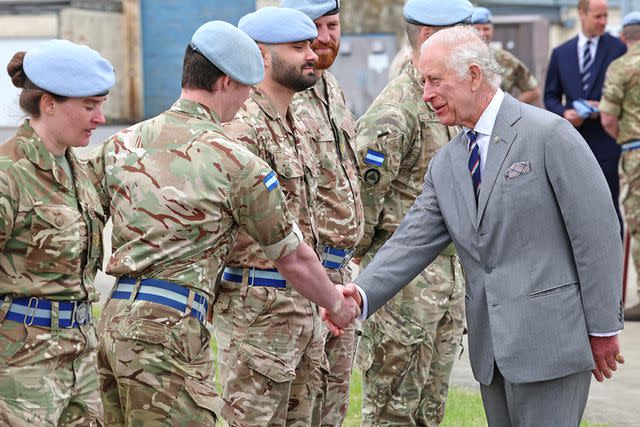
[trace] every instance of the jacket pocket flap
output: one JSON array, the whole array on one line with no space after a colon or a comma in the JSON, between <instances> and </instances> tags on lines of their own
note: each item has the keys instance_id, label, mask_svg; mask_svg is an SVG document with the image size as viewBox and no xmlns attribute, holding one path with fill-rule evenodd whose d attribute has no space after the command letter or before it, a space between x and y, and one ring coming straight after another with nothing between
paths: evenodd
<instances>
[{"instance_id":1,"label":"jacket pocket flap","mask_svg":"<svg viewBox=\"0 0 640 427\"><path fill-rule=\"evenodd\" d=\"M59 230L63 230L76 223L82 220L80 212L71 208L71 207L60 205L40 205L38 206L34 206L34 213L39 220L43 221Z\"/></svg>"},{"instance_id":2,"label":"jacket pocket flap","mask_svg":"<svg viewBox=\"0 0 640 427\"><path fill-rule=\"evenodd\" d=\"M276 382L281 383L291 381L295 378L295 368L277 356L256 346L247 342L243 342L238 349L239 356L244 363L251 369L267 377Z\"/></svg>"}]
</instances>

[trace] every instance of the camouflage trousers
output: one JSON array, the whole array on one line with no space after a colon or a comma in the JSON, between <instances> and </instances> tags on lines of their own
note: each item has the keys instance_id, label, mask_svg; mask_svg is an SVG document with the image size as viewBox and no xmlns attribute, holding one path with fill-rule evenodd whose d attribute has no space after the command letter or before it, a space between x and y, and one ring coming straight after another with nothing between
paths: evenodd
<instances>
[{"instance_id":1,"label":"camouflage trousers","mask_svg":"<svg viewBox=\"0 0 640 427\"><path fill-rule=\"evenodd\" d=\"M328 361L329 371L323 373L313 409L312 426L341 426L345 418L349 404L351 375L357 340L355 323L346 328L344 335L334 336L324 326L325 334L325 341L324 350Z\"/></svg>"},{"instance_id":2,"label":"camouflage trousers","mask_svg":"<svg viewBox=\"0 0 640 427\"><path fill-rule=\"evenodd\" d=\"M640 150L634 150L622 154L620 162L619 174L621 179L621 195L620 197L624 212L624 218L628 228L629 233L633 239L630 254L636 269L640 274ZM640 296L640 284L635 285Z\"/></svg>"},{"instance_id":3,"label":"camouflage trousers","mask_svg":"<svg viewBox=\"0 0 640 427\"><path fill-rule=\"evenodd\" d=\"M361 325L362 335L357 354L358 364L363 374L363 403L362 426L436 426L443 419L450 375L454 361L459 353L464 325L464 279L456 256L441 255L423 272L382 308Z\"/></svg>"},{"instance_id":4,"label":"camouflage trousers","mask_svg":"<svg viewBox=\"0 0 640 427\"><path fill-rule=\"evenodd\" d=\"M247 285L246 278L243 284L222 280L214 308L214 325L218 350L218 363L223 390L221 416L229 426L310 426L313 404L321 376L321 370L327 370L327 364L323 349L323 326L320 320L317 307L290 287L279 289Z\"/></svg>"},{"instance_id":5,"label":"camouflage trousers","mask_svg":"<svg viewBox=\"0 0 640 427\"><path fill-rule=\"evenodd\" d=\"M0 325L0 425L16 427L31 426L103 426L103 409L100 401L98 377L96 369L96 355L97 339L94 325L84 325L80 328L65 329L30 326L5 319Z\"/></svg>"},{"instance_id":6,"label":"camouflage trousers","mask_svg":"<svg viewBox=\"0 0 640 427\"><path fill-rule=\"evenodd\" d=\"M210 344L210 335L205 326L192 316L163 305L145 301L111 300L105 305L98 328L100 339L98 354L98 372L100 377L102 401L105 409L105 423L109 426L215 426L216 414L219 404L213 367L213 354Z\"/></svg>"}]
</instances>

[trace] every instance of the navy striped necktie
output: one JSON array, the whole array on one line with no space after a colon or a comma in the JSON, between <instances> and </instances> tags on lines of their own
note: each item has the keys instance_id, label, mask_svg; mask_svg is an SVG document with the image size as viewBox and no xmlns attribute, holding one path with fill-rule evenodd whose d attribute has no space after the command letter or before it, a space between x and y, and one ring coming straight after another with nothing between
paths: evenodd
<instances>
[{"instance_id":1,"label":"navy striped necktie","mask_svg":"<svg viewBox=\"0 0 640 427\"><path fill-rule=\"evenodd\" d=\"M589 39L586 44L584 50L582 66L581 71L581 85L583 92L585 95L589 87L589 80L591 76L591 67L594 61L594 59L591 54L591 40Z\"/></svg>"},{"instance_id":2,"label":"navy striped necktie","mask_svg":"<svg viewBox=\"0 0 640 427\"><path fill-rule=\"evenodd\" d=\"M477 202L480 189L481 182L480 159L480 154L479 147L477 143L477 132L473 130L469 130L466 134L468 141L468 149L469 153L468 168L470 172L475 192L476 200Z\"/></svg>"}]
</instances>

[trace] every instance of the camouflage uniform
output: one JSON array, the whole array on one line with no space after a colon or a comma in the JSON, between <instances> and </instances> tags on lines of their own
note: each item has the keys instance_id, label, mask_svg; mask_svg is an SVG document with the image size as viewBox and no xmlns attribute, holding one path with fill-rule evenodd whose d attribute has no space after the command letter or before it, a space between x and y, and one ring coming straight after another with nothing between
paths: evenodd
<instances>
[{"instance_id":1,"label":"camouflage uniform","mask_svg":"<svg viewBox=\"0 0 640 427\"><path fill-rule=\"evenodd\" d=\"M334 248L353 250L362 236L364 220L359 187L356 155L352 145L355 129L352 113L347 109L342 90L334 76L325 70L314 87L294 95L292 108L310 132L316 154L320 161L320 175L318 179L318 202L316 216L320 243L318 253L323 261L326 251L324 245ZM341 336L335 337L326 330L324 350L329 362L329 370L320 386L314 407L312 425L340 426L345 418L349 401L351 372L355 348L356 327L353 323ZM351 281L351 270L344 264L340 269L325 268L327 273L334 284L345 284Z\"/></svg>"},{"instance_id":2,"label":"camouflage uniform","mask_svg":"<svg viewBox=\"0 0 640 427\"><path fill-rule=\"evenodd\" d=\"M309 426L315 393L319 384L319 370L327 368L323 347L321 323L316 306L288 285L284 289L255 285L248 275L274 268L272 263L245 231L240 229L226 266L242 271L240 283L222 278L214 310L220 375L223 386L221 416L231 425L254 426ZM285 193L289 210L297 221L307 244L314 249L318 241L315 220L317 181L320 173L318 160L313 151L305 129L290 109L286 118L280 117L270 99L257 88L253 88L249 97L234 119L224 125L228 133L263 159L275 170Z\"/></svg>"},{"instance_id":3,"label":"camouflage uniform","mask_svg":"<svg viewBox=\"0 0 640 427\"><path fill-rule=\"evenodd\" d=\"M73 176L69 176L44 145L27 120L13 137L0 146L0 295L4 300L0 310L0 426L103 425L103 412L99 394L98 374L95 367L97 340L89 306L76 302L98 300L93 283L102 256L101 234L104 223L104 216L97 194L86 173L86 165L78 160L72 149L67 149L65 156ZM34 315L36 307L41 311L49 304L53 319L48 326L38 325ZM19 298L30 297L27 318L18 321L15 315ZM76 312L80 326L71 327L68 317ZM64 306L76 308L64 314ZM80 312L88 322L79 319Z\"/></svg>"},{"instance_id":4,"label":"camouflage uniform","mask_svg":"<svg viewBox=\"0 0 640 427\"><path fill-rule=\"evenodd\" d=\"M615 116L619 118L619 135L617 142L621 144L640 139L640 43L637 43L623 56L612 62L608 67L600 106L600 110ZM636 149L623 153L620 164L621 187L623 191L621 195L625 219L630 233L634 240L632 255L636 270L640 272L640 150Z\"/></svg>"},{"instance_id":5,"label":"camouflage uniform","mask_svg":"<svg viewBox=\"0 0 640 427\"><path fill-rule=\"evenodd\" d=\"M538 86L538 82L528 69L524 63L507 50L495 47L493 51L496 61L502 69L502 81L500 88L507 93L511 93L514 88L517 88L520 92L524 92L532 90Z\"/></svg>"},{"instance_id":6,"label":"camouflage uniform","mask_svg":"<svg viewBox=\"0 0 640 427\"><path fill-rule=\"evenodd\" d=\"M538 82L530 72L526 65L507 50L496 47L492 47L495 57L502 70L502 80L500 88L510 94L515 87L521 92L531 91L538 86ZM412 59L412 51L409 45L405 44L398 52L392 61L389 72L389 78L392 79L400 74Z\"/></svg>"},{"instance_id":7,"label":"camouflage uniform","mask_svg":"<svg viewBox=\"0 0 640 427\"><path fill-rule=\"evenodd\" d=\"M448 387L448 381L455 357L459 350L464 323L464 280L455 251L451 245L431 265L380 310L363 323L363 334L358 350L358 363L363 373L363 425L435 425L442 420ZM363 257L362 268L371 261L374 255L395 230L406 213L422 190L424 177L429 162L436 152L456 134L457 130L440 124L437 116L422 99L422 89L416 68L410 63L397 78L390 82L365 114L358 120L356 141L364 188L362 196L365 213L365 232L356 254Z\"/></svg>"},{"instance_id":8,"label":"camouflage uniform","mask_svg":"<svg viewBox=\"0 0 640 427\"><path fill-rule=\"evenodd\" d=\"M115 288L103 311L98 330L101 337L98 362L107 425L214 425L220 405L215 386L210 336L204 318L191 315L197 310L206 311L197 302L197 295L203 295L209 305L213 300L216 279L239 226L257 241L268 258L277 258L292 252L301 242L296 226L288 217L283 194L274 182L268 186L268 177L274 173L261 160L226 137L217 116L201 104L183 99L177 101L170 110L118 133L106 142L92 160L105 205L109 208L113 222L113 253L106 272L113 275L133 277L135 283L128 299L117 299L120 285ZM184 310L140 298L145 282L140 279L155 279L181 286L188 291ZM170 293L167 298L177 300Z\"/></svg>"}]
</instances>

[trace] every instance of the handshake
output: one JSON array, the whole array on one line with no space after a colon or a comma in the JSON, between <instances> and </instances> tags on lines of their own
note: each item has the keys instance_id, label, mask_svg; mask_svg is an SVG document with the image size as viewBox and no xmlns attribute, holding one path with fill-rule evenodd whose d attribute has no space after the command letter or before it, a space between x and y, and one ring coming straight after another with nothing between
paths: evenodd
<instances>
[{"instance_id":1,"label":"handshake","mask_svg":"<svg viewBox=\"0 0 640 427\"><path fill-rule=\"evenodd\" d=\"M356 319L360 316L362 308L362 298L354 283L349 283L345 286L339 285L335 285L338 292L337 300L330 311L321 306L321 316L327 327L333 335L338 336L342 335L347 327Z\"/></svg>"}]
</instances>

